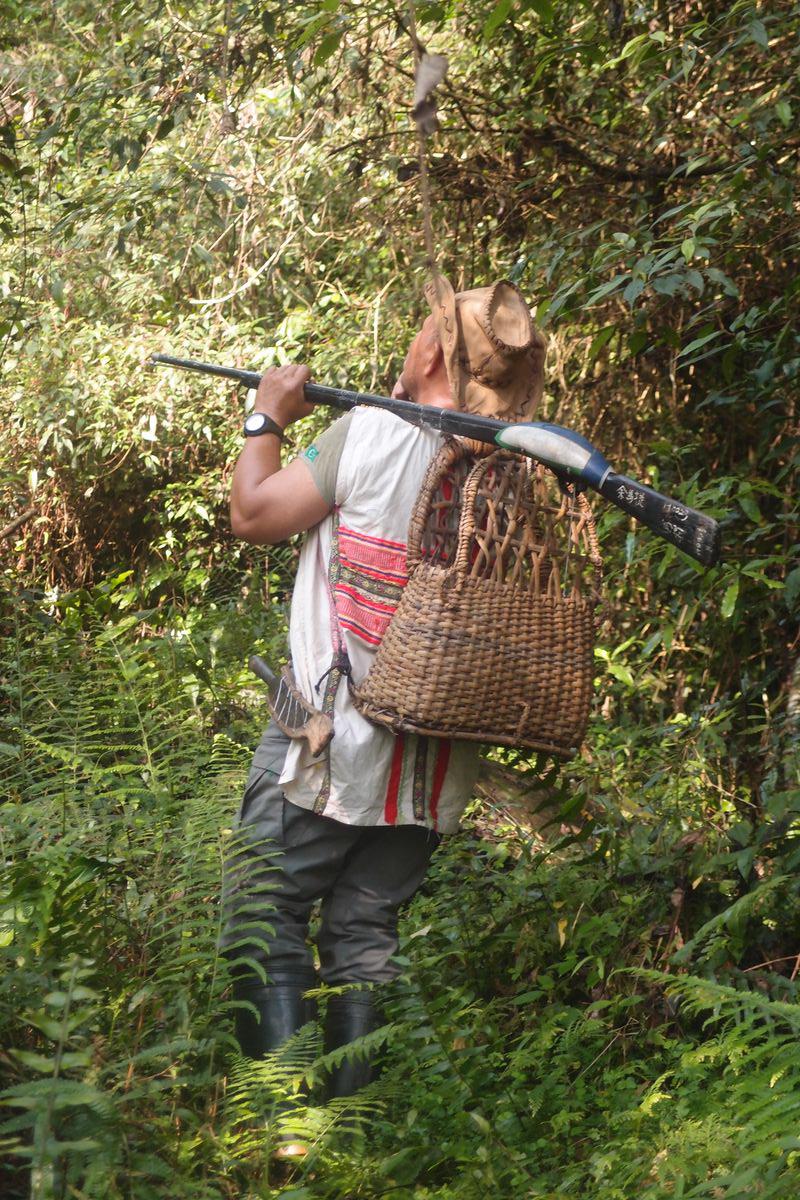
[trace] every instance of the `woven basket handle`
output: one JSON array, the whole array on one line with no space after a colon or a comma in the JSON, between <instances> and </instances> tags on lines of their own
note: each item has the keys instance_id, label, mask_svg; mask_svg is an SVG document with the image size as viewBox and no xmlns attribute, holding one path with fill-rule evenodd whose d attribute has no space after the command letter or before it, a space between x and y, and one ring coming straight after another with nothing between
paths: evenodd
<instances>
[{"instance_id":1,"label":"woven basket handle","mask_svg":"<svg viewBox=\"0 0 800 1200\"><path fill-rule=\"evenodd\" d=\"M407 571L410 576L422 560L422 543L430 511L430 506L443 477L459 462L470 454L469 447L462 442L453 438L447 438L444 445L430 463L415 504L410 521L407 544Z\"/></svg>"},{"instance_id":2,"label":"woven basket handle","mask_svg":"<svg viewBox=\"0 0 800 1200\"><path fill-rule=\"evenodd\" d=\"M476 502L479 489L485 474L503 452L498 451L486 457L478 460L465 481L462 496L462 506L458 534L458 546L454 566L456 573L462 576L469 575L471 546L476 526Z\"/></svg>"},{"instance_id":3,"label":"woven basket handle","mask_svg":"<svg viewBox=\"0 0 800 1200\"><path fill-rule=\"evenodd\" d=\"M586 519L585 533L587 537L589 550L587 558L591 566L593 592L598 601L602 593L603 567L597 531L592 508L584 492L577 496L578 506ZM602 617L598 606L595 611L594 625L596 632L601 622Z\"/></svg>"},{"instance_id":4,"label":"woven basket handle","mask_svg":"<svg viewBox=\"0 0 800 1200\"><path fill-rule=\"evenodd\" d=\"M456 573L465 577L472 571L473 542L477 526L477 501L480 488L489 469L510 457L506 452L499 450L485 458L478 460L466 479L462 493L462 508L458 533L458 544L454 567ZM584 532L588 542L588 562L595 594L599 596L602 579L602 563L595 524L591 508L585 495L580 493L572 499L584 518ZM533 476L528 472L525 488L528 492L533 485ZM562 578L560 582L563 587L570 586L566 578ZM567 537L572 535L572 522L566 531Z\"/></svg>"}]
</instances>

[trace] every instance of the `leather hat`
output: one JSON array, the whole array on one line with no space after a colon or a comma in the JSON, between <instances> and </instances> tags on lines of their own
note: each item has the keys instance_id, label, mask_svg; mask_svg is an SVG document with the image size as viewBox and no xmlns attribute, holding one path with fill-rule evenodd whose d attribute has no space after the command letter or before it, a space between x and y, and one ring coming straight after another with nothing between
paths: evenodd
<instances>
[{"instance_id":1,"label":"leather hat","mask_svg":"<svg viewBox=\"0 0 800 1200\"><path fill-rule=\"evenodd\" d=\"M456 293L445 277L437 273L424 289L443 348L447 374L457 408L510 422L531 420L543 394L545 341L535 325L526 302L517 286L504 279L489 286Z\"/></svg>"}]
</instances>

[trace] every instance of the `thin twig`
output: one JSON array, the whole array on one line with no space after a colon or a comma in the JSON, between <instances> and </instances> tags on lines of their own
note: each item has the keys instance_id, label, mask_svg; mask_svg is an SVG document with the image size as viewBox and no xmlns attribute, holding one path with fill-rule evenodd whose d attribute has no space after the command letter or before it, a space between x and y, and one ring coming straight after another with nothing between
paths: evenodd
<instances>
[{"instance_id":1,"label":"thin twig","mask_svg":"<svg viewBox=\"0 0 800 1200\"><path fill-rule=\"evenodd\" d=\"M750 967L744 969L743 973L747 973L768 967L778 963L793 960L800 960L800 956L795 953L765 961Z\"/></svg>"}]
</instances>

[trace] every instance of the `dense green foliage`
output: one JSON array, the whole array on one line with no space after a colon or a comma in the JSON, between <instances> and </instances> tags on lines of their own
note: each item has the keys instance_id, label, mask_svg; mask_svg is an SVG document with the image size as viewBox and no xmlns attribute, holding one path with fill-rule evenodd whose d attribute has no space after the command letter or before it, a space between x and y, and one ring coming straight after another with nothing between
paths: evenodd
<instances>
[{"instance_id":1,"label":"dense green foliage","mask_svg":"<svg viewBox=\"0 0 800 1200\"><path fill-rule=\"evenodd\" d=\"M798 1008L800 819L798 634L797 264L798 5L610 3L544 0L417 4L420 37L452 60L429 162L443 266L463 286L507 274L535 299L550 348L543 414L588 433L619 467L724 519L726 559L710 572L598 506L607 570L595 713L583 755L558 773L516 762L529 808L542 796L551 821L537 833L483 798L444 850L404 922L404 975L393 990L385 1076L358 1104L370 1119L363 1137L346 1134L337 1108L308 1108L314 1150L306 1169L283 1183L267 1170L272 1129L253 1122L265 1085L235 1053L226 973L215 952L220 861L264 708L242 665L254 645L279 658L296 547L257 551L234 542L227 527L226 487L238 443L242 399L222 386L145 370L146 354L157 349L255 367L302 357L321 381L388 389L422 310L423 266L406 12L386 2L203 5L0 1L0 343L2 349L0 525L33 511L2 539L2 891L0 1007L3 1195L37 1197L442 1197L790 1199L800 1186ZM267 1072L289 1091L319 1052L311 1029ZM329 419L316 413L298 441Z\"/></svg>"}]
</instances>

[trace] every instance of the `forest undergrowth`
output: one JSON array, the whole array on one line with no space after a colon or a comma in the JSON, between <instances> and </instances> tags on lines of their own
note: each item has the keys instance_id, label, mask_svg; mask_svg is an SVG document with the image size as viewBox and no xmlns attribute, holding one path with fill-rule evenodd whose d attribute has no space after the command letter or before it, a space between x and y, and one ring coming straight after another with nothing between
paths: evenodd
<instances>
[{"instance_id":1,"label":"forest undergrowth","mask_svg":"<svg viewBox=\"0 0 800 1200\"><path fill-rule=\"evenodd\" d=\"M723 560L708 571L601 501L594 505L605 562L592 718L583 750L569 765L494 752L513 787L482 786L402 922L402 973L387 1001L383 1076L353 1103L303 1107L312 1153L295 1175L278 1178L269 1161L278 1129L266 1097L320 1077L320 1036L312 1026L258 1070L237 1055L227 968L216 952L221 866L251 753L265 720L264 695L244 666L253 649L281 662L297 544L256 551L232 539L226 503L246 400L229 387L144 367L153 350L255 368L302 359L319 382L388 393L426 306L408 11L389 0L133 4L128 0L0 0L0 854L0 1196L34 1200L341 1200L794 1200L800 1191L800 840L800 536L798 90L797 0L628 4L595 0L417 1L419 37L451 60L427 157L439 263L458 288L511 278L530 300L548 345L542 417L588 435L618 469L720 520ZM296 427L295 454L331 417L320 409Z\"/></svg>"},{"instance_id":2,"label":"forest undergrowth","mask_svg":"<svg viewBox=\"0 0 800 1200\"><path fill-rule=\"evenodd\" d=\"M528 763L528 805L549 818L538 831L483 801L473 804L460 834L447 841L403 923L402 976L391 990L383 1077L356 1101L304 1112L313 1152L294 1178L276 1179L268 1158L279 1129L266 1098L319 1076L319 1037L308 1027L287 1051L255 1071L236 1052L226 966L216 952L220 866L250 754L265 716L263 698L241 666L253 645L279 654L284 630L257 586L248 601L211 593L200 608L158 613L141 609L128 572L54 602L31 591L17 604L3 648L9 705L2 742L4 808L0 1008L4 1047L3 1195L102 1197L462 1197L499 1196L623 1198L792 1196L798 1184L800 1066L797 962L799 844L765 844L755 865L732 804L723 816L715 782L724 746L699 723L653 725L635 748L602 713L595 719L590 753L553 782Z\"/></svg>"}]
</instances>

